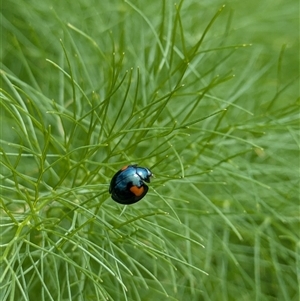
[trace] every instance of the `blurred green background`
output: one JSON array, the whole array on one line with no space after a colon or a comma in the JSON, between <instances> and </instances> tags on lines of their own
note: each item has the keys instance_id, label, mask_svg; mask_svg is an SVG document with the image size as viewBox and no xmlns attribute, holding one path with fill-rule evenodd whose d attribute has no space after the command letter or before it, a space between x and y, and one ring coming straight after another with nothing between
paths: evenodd
<instances>
[{"instance_id":1,"label":"blurred green background","mask_svg":"<svg viewBox=\"0 0 300 301\"><path fill-rule=\"evenodd\" d=\"M177 3L168 1L59 1L9 1L1 1L1 131L1 205L0 300L295 300L299 300L299 212L299 3L295 1L182 1ZM146 197L135 205L126 207L113 203L108 192L110 179L119 168L130 163L149 167L155 175Z\"/></svg>"}]
</instances>

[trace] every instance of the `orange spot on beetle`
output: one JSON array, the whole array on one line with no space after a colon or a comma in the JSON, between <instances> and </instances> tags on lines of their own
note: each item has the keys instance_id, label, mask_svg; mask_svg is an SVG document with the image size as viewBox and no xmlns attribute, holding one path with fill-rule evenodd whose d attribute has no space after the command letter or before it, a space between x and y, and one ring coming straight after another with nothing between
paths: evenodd
<instances>
[{"instance_id":1,"label":"orange spot on beetle","mask_svg":"<svg viewBox=\"0 0 300 301\"><path fill-rule=\"evenodd\" d=\"M128 165L125 166L120 169L123 171L127 169L128 167Z\"/></svg>"},{"instance_id":2,"label":"orange spot on beetle","mask_svg":"<svg viewBox=\"0 0 300 301\"><path fill-rule=\"evenodd\" d=\"M141 196L144 192L144 188L143 186L139 188L140 187L135 186L131 186L133 187L130 187L130 191L136 196Z\"/></svg>"}]
</instances>

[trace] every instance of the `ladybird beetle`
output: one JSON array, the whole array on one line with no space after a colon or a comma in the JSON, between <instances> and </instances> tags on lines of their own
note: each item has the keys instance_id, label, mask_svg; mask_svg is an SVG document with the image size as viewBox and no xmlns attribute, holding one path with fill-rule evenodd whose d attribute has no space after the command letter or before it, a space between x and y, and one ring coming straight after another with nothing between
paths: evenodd
<instances>
[{"instance_id":1,"label":"ladybird beetle","mask_svg":"<svg viewBox=\"0 0 300 301\"><path fill-rule=\"evenodd\" d=\"M119 170L113 177L110 184L109 191L113 200L121 204L128 205L136 203L144 197L148 191L148 187L144 182L150 183L150 177L153 176L152 172L148 168L142 167L135 165L128 165Z\"/></svg>"}]
</instances>

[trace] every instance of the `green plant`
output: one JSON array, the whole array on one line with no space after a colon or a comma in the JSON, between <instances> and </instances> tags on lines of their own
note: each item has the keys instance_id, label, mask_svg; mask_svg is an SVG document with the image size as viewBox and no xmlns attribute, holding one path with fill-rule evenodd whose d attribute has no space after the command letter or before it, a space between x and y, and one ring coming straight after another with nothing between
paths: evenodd
<instances>
[{"instance_id":1,"label":"green plant","mask_svg":"<svg viewBox=\"0 0 300 301\"><path fill-rule=\"evenodd\" d=\"M4 44L1 57L1 277L1 300L133 300L149 300L164 299L168 296L170 300L296 300L299 293L299 140L299 121L298 70L293 66L299 44L289 47L275 40L271 52L264 40L273 23L259 23L266 31L260 34L246 36L233 30L234 16L232 8L236 8L238 24L243 28L254 16L239 18L239 13L252 9L250 4L231 3L227 9L218 2L199 3L186 0L174 5L166 1L154 3L115 0L104 4L87 1L67 6L65 2L31 1L3 3L2 28ZM128 163L137 163L149 167L155 175L146 198L133 206L123 207L113 202L108 195L109 181L116 170ZM271 17L280 16L279 3L269 12ZM288 16L293 16L291 0L284 9ZM259 7L265 10L269 3L263 0Z\"/></svg>"}]
</instances>

